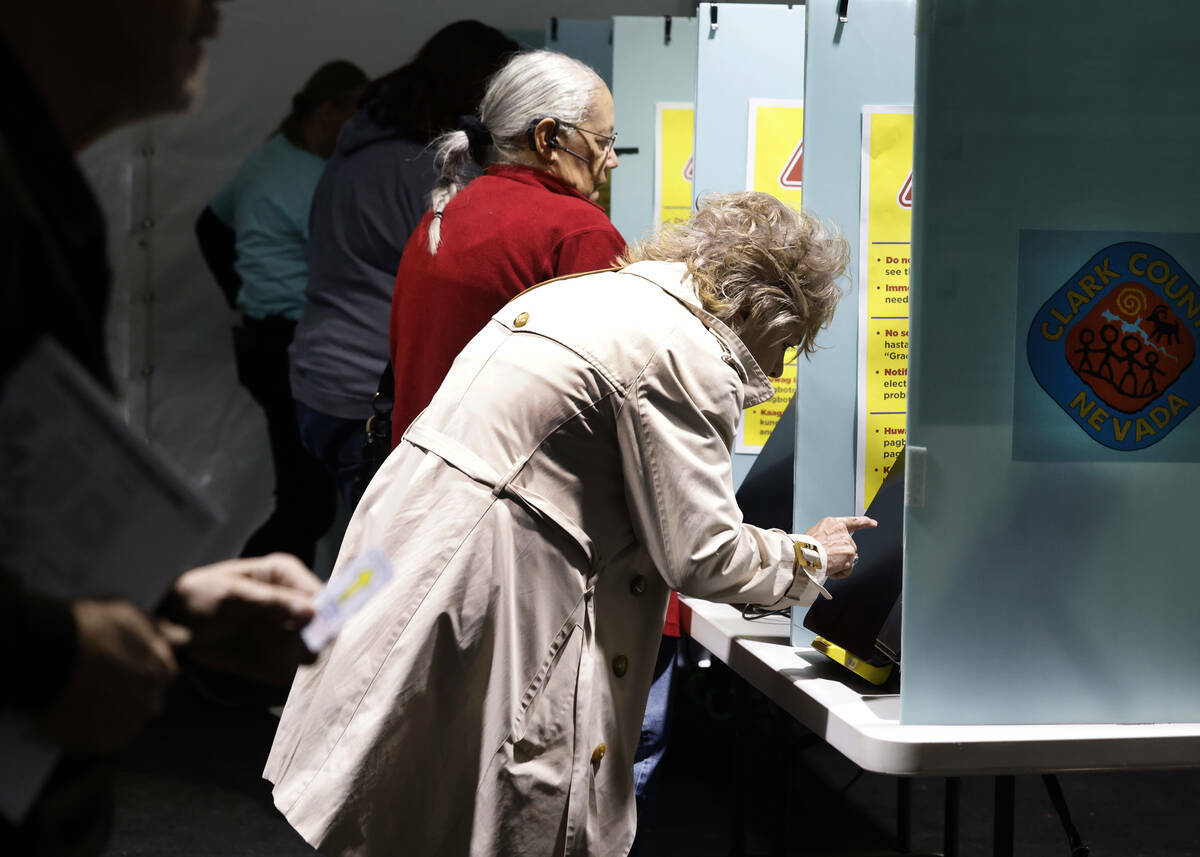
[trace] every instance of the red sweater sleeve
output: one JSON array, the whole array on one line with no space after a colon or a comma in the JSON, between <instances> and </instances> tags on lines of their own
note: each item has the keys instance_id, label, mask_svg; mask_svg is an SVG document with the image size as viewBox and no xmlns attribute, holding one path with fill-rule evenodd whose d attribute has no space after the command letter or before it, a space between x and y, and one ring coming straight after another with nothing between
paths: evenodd
<instances>
[{"instance_id":1,"label":"red sweater sleeve","mask_svg":"<svg viewBox=\"0 0 1200 857\"><path fill-rule=\"evenodd\" d=\"M681 636L679 601L678 595L673 591L670 594L663 635L667 637L674 637L676 638Z\"/></svg>"},{"instance_id":2,"label":"red sweater sleeve","mask_svg":"<svg viewBox=\"0 0 1200 857\"><path fill-rule=\"evenodd\" d=\"M612 267L615 260L625 249L625 243L619 232L610 223L604 225L582 229L565 236L556 247L553 262L556 277L598 270Z\"/></svg>"}]
</instances>

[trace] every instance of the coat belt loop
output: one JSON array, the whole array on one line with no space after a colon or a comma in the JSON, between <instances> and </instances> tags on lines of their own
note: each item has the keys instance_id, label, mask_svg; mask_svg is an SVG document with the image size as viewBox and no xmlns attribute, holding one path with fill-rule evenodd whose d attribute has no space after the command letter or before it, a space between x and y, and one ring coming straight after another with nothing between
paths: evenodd
<instances>
[{"instance_id":1,"label":"coat belt loop","mask_svg":"<svg viewBox=\"0 0 1200 857\"><path fill-rule=\"evenodd\" d=\"M507 491L509 485L512 481L528 462L528 458L522 458L516 462L504 476L495 482L492 493L497 498Z\"/></svg>"}]
</instances>

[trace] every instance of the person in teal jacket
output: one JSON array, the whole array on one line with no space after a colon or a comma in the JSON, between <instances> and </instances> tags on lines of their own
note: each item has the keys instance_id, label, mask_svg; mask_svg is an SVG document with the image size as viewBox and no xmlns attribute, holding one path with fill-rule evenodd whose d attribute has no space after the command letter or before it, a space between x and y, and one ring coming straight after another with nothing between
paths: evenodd
<instances>
[{"instance_id":1,"label":"person in teal jacket","mask_svg":"<svg viewBox=\"0 0 1200 857\"><path fill-rule=\"evenodd\" d=\"M333 485L322 466L301 446L289 376L288 349L304 307L308 273L309 214L315 190L346 120L352 115L369 80L363 71L351 63L339 59L321 66L293 98L291 112L271 138L248 158L230 182L214 197L197 222L197 235L205 258L231 306L241 310L241 322L233 331L238 379L264 411L275 474L275 507L269 518L251 535L243 551L244 557L278 550L295 554L311 566L317 541L336 515Z\"/></svg>"}]
</instances>

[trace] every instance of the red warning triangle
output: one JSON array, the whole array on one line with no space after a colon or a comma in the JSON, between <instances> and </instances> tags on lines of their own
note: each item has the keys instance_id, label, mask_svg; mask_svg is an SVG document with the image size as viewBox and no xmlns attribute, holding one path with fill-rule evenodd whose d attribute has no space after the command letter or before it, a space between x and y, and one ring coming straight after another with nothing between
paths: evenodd
<instances>
[{"instance_id":1,"label":"red warning triangle","mask_svg":"<svg viewBox=\"0 0 1200 857\"><path fill-rule=\"evenodd\" d=\"M900 207L907 209L911 209L913 200L912 193L913 179L911 169L907 177L897 195L897 201Z\"/></svg>"},{"instance_id":2,"label":"red warning triangle","mask_svg":"<svg viewBox=\"0 0 1200 857\"><path fill-rule=\"evenodd\" d=\"M689 156L682 173L684 180L688 182L692 182L694 177L694 154Z\"/></svg>"},{"instance_id":3,"label":"red warning triangle","mask_svg":"<svg viewBox=\"0 0 1200 857\"><path fill-rule=\"evenodd\" d=\"M783 188L792 189L800 189L802 185L803 147L803 138L801 138L790 158L779 177L779 183Z\"/></svg>"}]
</instances>

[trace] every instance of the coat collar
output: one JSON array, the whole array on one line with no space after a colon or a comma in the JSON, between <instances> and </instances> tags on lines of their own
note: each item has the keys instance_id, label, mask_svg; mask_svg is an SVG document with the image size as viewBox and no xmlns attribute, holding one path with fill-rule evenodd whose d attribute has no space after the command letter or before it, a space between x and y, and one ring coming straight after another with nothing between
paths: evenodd
<instances>
[{"instance_id":1,"label":"coat collar","mask_svg":"<svg viewBox=\"0 0 1200 857\"><path fill-rule=\"evenodd\" d=\"M601 211L605 211L602 207L554 176L546 170L519 164L509 164L493 164L486 169L485 175L493 177L502 178L545 189L553 193L574 197L595 207Z\"/></svg>"},{"instance_id":2,"label":"coat collar","mask_svg":"<svg viewBox=\"0 0 1200 857\"><path fill-rule=\"evenodd\" d=\"M775 392L771 383L743 342L732 329L719 319L704 309L684 263L653 261L643 261L626 266L619 273L638 276L654 283L678 300L710 330L716 335L728 352L735 369L743 379L745 392L744 407L751 408L772 398Z\"/></svg>"}]
</instances>

